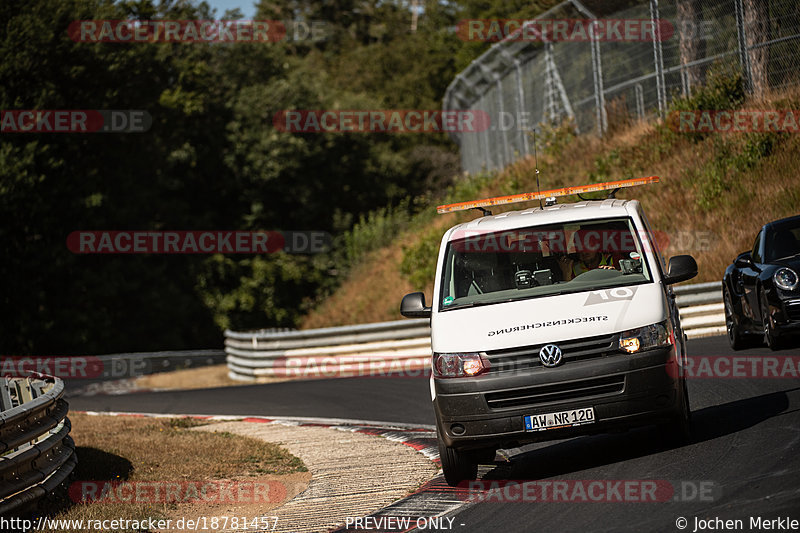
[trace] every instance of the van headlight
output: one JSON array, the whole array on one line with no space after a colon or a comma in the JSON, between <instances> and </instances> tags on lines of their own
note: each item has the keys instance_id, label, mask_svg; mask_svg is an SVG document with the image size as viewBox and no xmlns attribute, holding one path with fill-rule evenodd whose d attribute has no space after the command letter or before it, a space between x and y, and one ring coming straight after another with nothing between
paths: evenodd
<instances>
[{"instance_id":1,"label":"van headlight","mask_svg":"<svg viewBox=\"0 0 800 533\"><path fill-rule=\"evenodd\" d=\"M619 348L628 353L635 353L649 349L666 346L670 346L674 344L673 334L671 326L667 320L663 322L625 331L620 334L619 344Z\"/></svg>"},{"instance_id":2,"label":"van headlight","mask_svg":"<svg viewBox=\"0 0 800 533\"><path fill-rule=\"evenodd\" d=\"M797 288L799 279L797 273L790 268L785 267L781 267L773 274L773 280L776 286L782 290L791 291Z\"/></svg>"},{"instance_id":3,"label":"van headlight","mask_svg":"<svg viewBox=\"0 0 800 533\"><path fill-rule=\"evenodd\" d=\"M434 354L433 359L433 371L434 377L443 378L472 377L479 375L488 371L490 366L489 361L480 353L471 353L448 353Z\"/></svg>"}]
</instances>

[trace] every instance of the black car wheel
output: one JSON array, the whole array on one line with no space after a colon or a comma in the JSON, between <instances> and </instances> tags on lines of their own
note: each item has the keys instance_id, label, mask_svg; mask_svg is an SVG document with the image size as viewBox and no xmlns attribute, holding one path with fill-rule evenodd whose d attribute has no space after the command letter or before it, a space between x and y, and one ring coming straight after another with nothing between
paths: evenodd
<instances>
[{"instance_id":1,"label":"black car wheel","mask_svg":"<svg viewBox=\"0 0 800 533\"><path fill-rule=\"evenodd\" d=\"M727 287L723 287L723 294L725 318L727 334L730 346L734 350L740 350L746 346L746 341L740 330L730 294Z\"/></svg>"},{"instance_id":2,"label":"black car wheel","mask_svg":"<svg viewBox=\"0 0 800 533\"><path fill-rule=\"evenodd\" d=\"M778 350L781 346L781 342L774 328L773 319L769 310L769 305L767 300L766 293L762 290L760 294L760 314L762 319L763 327L764 341L771 350Z\"/></svg>"},{"instance_id":3,"label":"black car wheel","mask_svg":"<svg viewBox=\"0 0 800 533\"><path fill-rule=\"evenodd\" d=\"M446 482L451 486L456 486L463 481L475 480L477 477L477 470L478 464L473 454L450 447L446 446L437 432L438 448L444 475Z\"/></svg>"}]
</instances>

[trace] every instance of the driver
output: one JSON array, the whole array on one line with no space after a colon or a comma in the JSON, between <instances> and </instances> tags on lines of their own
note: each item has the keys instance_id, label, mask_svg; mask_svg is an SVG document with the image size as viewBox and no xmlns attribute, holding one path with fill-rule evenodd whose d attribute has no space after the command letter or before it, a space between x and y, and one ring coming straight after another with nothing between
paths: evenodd
<instances>
[{"instance_id":1,"label":"driver","mask_svg":"<svg viewBox=\"0 0 800 533\"><path fill-rule=\"evenodd\" d=\"M599 269L614 269L618 268L614 264L614 259L611 254L605 254L600 252L599 247L585 246L580 249L577 254L577 260L564 255L559 258L559 266L562 272L563 281L569 281L581 274L590 270Z\"/></svg>"}]
</instances>

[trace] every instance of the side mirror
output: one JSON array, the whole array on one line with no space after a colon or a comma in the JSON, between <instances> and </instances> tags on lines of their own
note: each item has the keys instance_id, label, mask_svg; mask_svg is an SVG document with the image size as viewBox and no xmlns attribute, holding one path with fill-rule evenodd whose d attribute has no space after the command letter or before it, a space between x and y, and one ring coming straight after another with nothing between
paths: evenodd
<instances>
[{"instance_id":1,"label":"side mirror","mask_svg":"<svg viewBox=\"0 0 800 533\"><path fill-rule=\"evenodd\" d=\"M739 268L745 268L752 267L753 263L752 258L750 252L745 252L736 257L734 265Z\"/></svg>"},{"instance_id":2,"label":"side mirror","mask_svg":"<svg viewBox=\"0 0 800 533\"><path fill-rule=\"evenodd\" d=\"M414 292L403 297L400 308L400 311L403 316L407 318L430 318L432 310L431 307L426 307L424 293L420 292Z\"/></svg>"},{"instance_id":3,"label":"side mirror","mask_svg":"<svg viewBox=\"0 0 800 533\"><path fill-rule=\"evenodd\" d=\"M663 280L665 284L669 285L688 280L695 277L698 272L698 267L694 258L690 255L680 255L669 258L668 273Z\"/></svg>"}]
</instances>

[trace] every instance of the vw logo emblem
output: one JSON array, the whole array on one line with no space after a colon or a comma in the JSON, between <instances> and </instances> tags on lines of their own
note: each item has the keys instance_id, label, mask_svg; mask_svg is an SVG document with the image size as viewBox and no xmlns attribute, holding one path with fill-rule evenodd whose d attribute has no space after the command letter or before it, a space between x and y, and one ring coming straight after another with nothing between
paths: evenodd
<instances>
[{"instance_id":1,"label":"vw logo emblem","mask_svg":"<svg viewBox=\"0 0 800 533\"><path fill-rule=\"evenodd\" d=\"M562 363L562 352L560 348L553 344L549 344L542 347L539 352L539 357L542 364L547 367L555 367Z\"/></svg>"}]
</instances>

